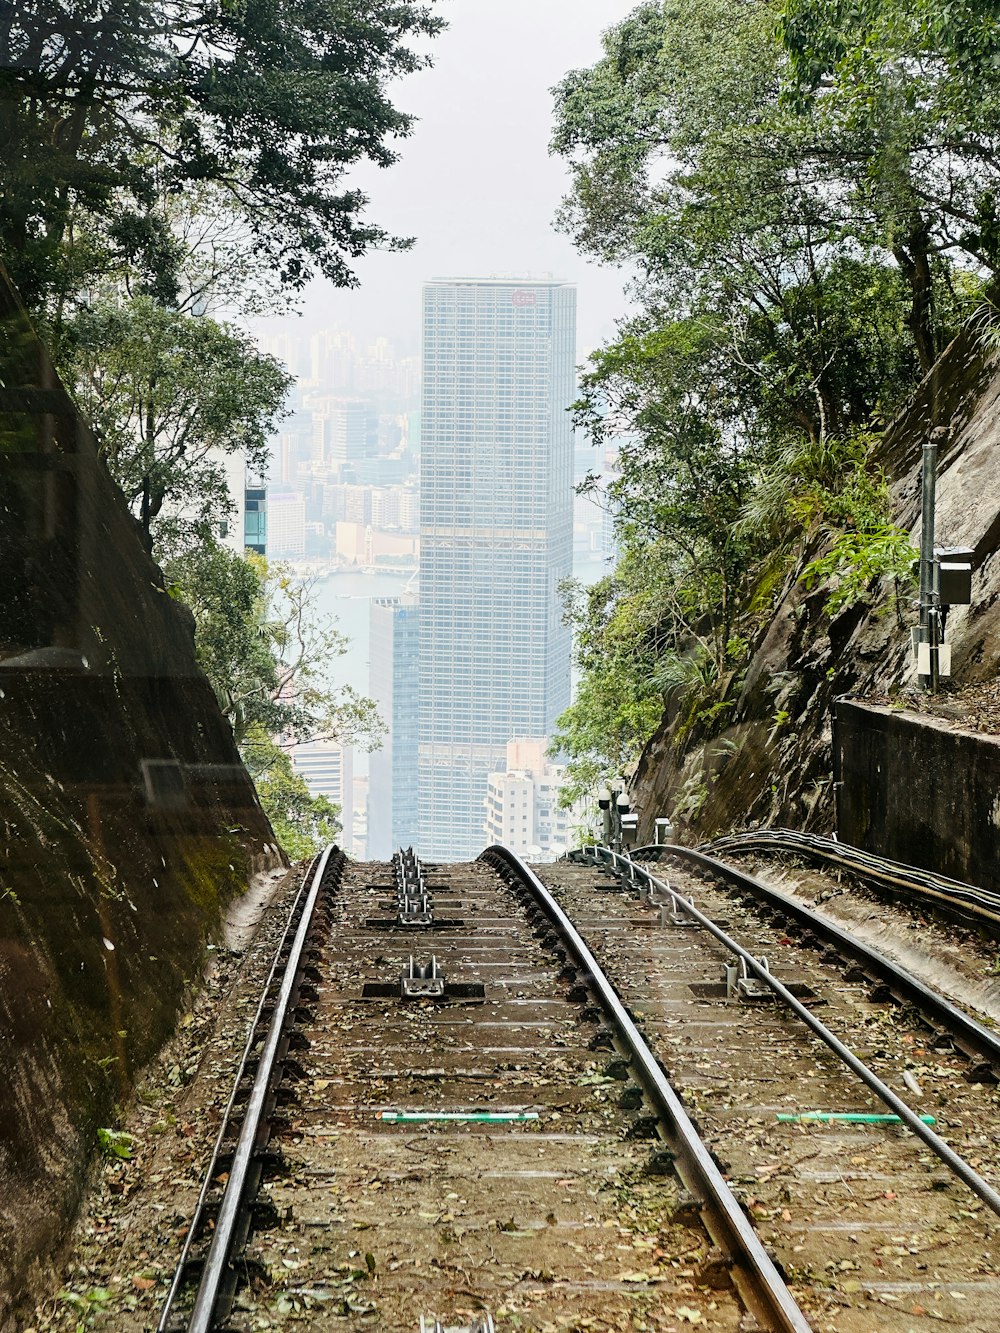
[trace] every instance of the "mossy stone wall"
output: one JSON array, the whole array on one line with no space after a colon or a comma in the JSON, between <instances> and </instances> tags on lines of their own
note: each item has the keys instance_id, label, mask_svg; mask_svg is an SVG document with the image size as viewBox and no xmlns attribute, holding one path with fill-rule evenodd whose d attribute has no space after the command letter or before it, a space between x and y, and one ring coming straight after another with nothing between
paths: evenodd
<instances>
[{"instance_id":1,"label":"mossy stone wall","mask_svg":"<svg viewBox=\"0 0 1000 1333\"><path fill-rule=\"evenodd\" d=\"M87 426L70 402L12 290L0 271L0 811L0 1329L6 1329L67 1232L100 1127L110 1124L140 1070L171 1032L189 984L200 976L206 943L218 930L223 910L256 870L279 863L274 837L209 684L195 661L192 617L170 597Z\"/></svg>"}]
</instances>

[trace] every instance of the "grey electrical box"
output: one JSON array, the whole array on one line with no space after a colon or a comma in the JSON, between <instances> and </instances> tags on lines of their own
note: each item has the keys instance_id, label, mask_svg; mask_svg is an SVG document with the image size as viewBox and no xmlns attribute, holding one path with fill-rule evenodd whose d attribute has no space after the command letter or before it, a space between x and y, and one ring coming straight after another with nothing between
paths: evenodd
<instances>
[{"instance_id":1,"label":"grey electrical box","mask_svg":"<svg viewBox=\"0 0 1000 1333\"><path fill-rule=\"evenodd\" d=\"M969 605L972 600L972 560L974 552L971 547L935 548L937 585L936 590L941 604L946 606Z\"/></svg>"}]
</instances>

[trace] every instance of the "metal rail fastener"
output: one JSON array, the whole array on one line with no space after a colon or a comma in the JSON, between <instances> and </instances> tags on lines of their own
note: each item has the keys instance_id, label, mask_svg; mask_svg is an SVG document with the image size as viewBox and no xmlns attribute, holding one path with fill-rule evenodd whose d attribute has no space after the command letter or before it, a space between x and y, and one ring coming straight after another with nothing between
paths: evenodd
<instances>
[{"instance_id":1,"label":"metal rail fastener","mask_svg":"<svg viewBox=\"0 0 1000 1333\"><path fill-rule=\"evenodd\" d=\"M693 904L687 904L687 911L731 953L744 962L747 970L770 988L834 1053L960 1179L1000 1217L1000 1194L967 1162L961 1157L890 1088L747 950ZM687 849L670 846L662 849L669 854L676 852L692 855L718 869L731 869ZM592 855L596 862L617 855L606 847L582 848L582 855ZM640 874L651 885L666 886L642 866L636 866ZM888 959L882 959L887 966L893 966Z\"/></svg>"},{"instance_id":2,"label":"metal rail fastener","mask_svg":"<svg viewBox=\"0 0 1000 1333\"><path fill-rule=\"evenodd\" d=\"M393 856L393 868L397 889L397 924L404 927L427 927L434 923L433 903L431 895L427 888L423 867L413 848L397 849Z\"/></svg>"},{"instance_id":3,"label":"metal rail fastener","mask_svg":"<svg viewBox=\"0 0 1000 1333\"><path fill-rule=\"evenodd\" d=\"M704 1223L714 1243L731 1258L733 1282L745 1306L765 1327L778 1333L811 1333L811 1328L693 1125L681 1101L590 950L550 891L515 853L497 844L483 851L481 859L528 892L554 924L588 980L615 1029L622 1048L659 1121L660 1130L675 1156L675 1170L686 1187L701 1201Z\"/></svg>"}]
</instances>

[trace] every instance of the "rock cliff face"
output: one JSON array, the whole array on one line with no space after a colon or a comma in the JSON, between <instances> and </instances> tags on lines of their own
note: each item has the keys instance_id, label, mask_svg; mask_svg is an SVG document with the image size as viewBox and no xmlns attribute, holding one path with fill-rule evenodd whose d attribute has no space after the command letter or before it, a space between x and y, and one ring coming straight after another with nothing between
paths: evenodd
<instances>
[{"instance_id":1,"label":"rock cliff face","mask_svg":"<svg viewBox=\"0 0 1000 1333\"><path fill-rule=\"evenodd\" d=\"M789 574L775 601L773 613L752 650L741 685L730 694L729 727L707 739L681 739L677 719L668 715L642 756L634 785L644 836L651 835L653 817L670 813L685 838L698 840L743 827L769 823L821 831L834 827L835 806L831 724L833 700L842 695L895 699L921 707L910 657L910 627L917 619L911 605L898 605L892 588L877 588L873 605L849 608L831 621L822 611L828 588L805 589L796 570ZM923 383L909 407L884 435L879 461L892 485L896 521L911 530L918 545L921 448L930 428L945 425L951 432L941 450L937 488L937 544L972 547L976 551L972 606L951 609L946 625L953 652L952 683L972 686L996 677L1000 660L1000 372L995 355L984 351L974 330L955 339Z\"/></svg>"},{"instance_id":2,"label":"rock cliff face","mask_svg":"<svg viewBox=\"0 0 1000 1333\"><path fill-rule=\"evenodd\" d=\"M280 861L268 824L207 681L195 663L191 617L165 593L160 572L144 552L135 522L99 459L91 433L75 411L6 280L0 275L0 874L0 1327L8 1327L13 1308L36 1266L56 1249L75 1206L85 1163L139 1070L170 1032L188 982L200 975L204 947L229 899L245 888L249 873Z\"/></svg>"}]
</instances>

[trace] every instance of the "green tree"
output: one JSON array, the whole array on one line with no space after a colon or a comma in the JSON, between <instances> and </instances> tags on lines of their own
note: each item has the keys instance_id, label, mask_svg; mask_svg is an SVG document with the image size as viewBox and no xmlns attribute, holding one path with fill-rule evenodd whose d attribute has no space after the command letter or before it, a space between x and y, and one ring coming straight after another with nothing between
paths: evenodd
<instances>
[{"instance_id":1,"label":"green tree","mask_svg":"<svg viewBox=\"0 0 1000 1333\"><path fill-rule=\"evenodd\" d=\"M761 320L780 325L782 333L768 366L797 376L831 431L846 427L835 422L844 387L828 357L837 340L836 291L850 278L857 307L857 277L874 274L890 328L903 312L914 358L923 370L980 293L946 258L957 253L945 204L951 184L940 185L940 208L909 207L919 197L922 162L910 151L910 133L885 89L877 90L878 62L866 69L869 85L849 65L844 76L871 113L868 123L837 108L823 85L809 101L792 52L778 38L775 22L779 7L767 0L664 0L645 4L605 36L605 56L592 69L572 72L557 89L553 148L570 162L573 186L560 218L581 249L607 262L632 262L639 271L638 293L644 303L678 318L709 310L729 325L734 356L760 372L752 347ZM801 0L801 10L817 16L835 9L849 26L864 8ZM901 59L897 84L903 86L906 64Z\"/></svg>"},{"instance_id":2,"label":"green tree","mask_svg":"<svg viewBox=\"0 0 1000 1333\"><path fill-rule=\"evenodd\" d=\"M717 321L688 320L657 327L650 321L636 321L614 344L597 352L585 377L575 419L599 447L618 439L618 470L606 490L606 502L611 506L619 536L627 552L642 552L646 579L658 576L664 590L659 609L661 646L674 646L679 635L704 630L720 667L739 611L739 589L749 553L735 526L752 474L753 459L745 441L753 425L720 373L720 340L726 332Z\"/></svg>"},{"instance_id":3,"label":"green tree","mask_svg":"<svg viewBox=\"0 0 1000 1333\"><path fill-rule=\"evenodd\" d=\"M292 861L307 858L337 839L342 830L339 807L324 797L311 795L303 778L295 773L289 756L261 732L244 749L245 760L253 778L261 804L268 817L280 845Z\"/></svg>"},{"instance_id":4,"label":"green tree","mask_svg":"<svg viewBox=\"0 0 1000 1333\"><path fill-rule=\"evenodd\" d=\"M314 581L297 579L285 568L252 554L238 555L212 542L196 545L165 563L164 572L171 593L188 605L194 616L197 654L251 769L252 749L264 737L280 736L287 744L324 739L376 744L383 731L374 703L348 687L334 688L329 674L334 661L346 651L348 643L331 618L315 613Z\"/></svg>"},{"instance_id":5,"label":"green tree","mask_svg":"<svg viewBox=\"0 0 1000 1333\"><path fill-rule=\"evenodd\" d=\"M571 582L563 588L567 621L574 629L574 653L581 677L574 701L558 718L549 750L566 761L566 773L559 797L567 807L603 784L620 776L634 763L661 718L665 699L655 680L656 664L662 649L664 583L645 561L643 569L632 563L626 554L615 573L586 588Z\"/></svg>"},{"instance_id":6,"label":"green tree","mask_svg":"<svg viewBox=\"0 0 1000 1333\"><path fill-rule=\"evenodd\" d=\"M830 611L862 597L879 574L900 575L906 562L905 537L891 525L884 484L871 468L872 438L910 394L935 351L981 298L980 273L953 248L925 249L927 290L914 287L915 232L888 195L870 186L856 125L826 114L822 81L803 89L790 39L775 22L794 7L851 25L873 0L854 7L797 0L655 0L639 7L604 37L604 55L592 68L570 72L557 89L553 147L569 164L572 186L559 220L581 250L603 262L630 266L637 313L590 359L575 420L600 447L617 449L618 473L588 483L612 509L620 552L618 568L574 613L581 686L574 709L561 720L561 745L590 777L643 743L656 707L674 723L677 740L715 730L733 706L747 655L792 565L838 580ZM892 129L878 127L888 157ZM822 566L824 541L833 545L832 559Z\"/></svg>"},{"instance_id":7,"label":"green tree","mask_svg":"<svg viewBox=\"0 0 1000 1333\"><path fill-rule=\"evenodd\" d=\"M0 12L0 254L31 307L80 282L73 228L89 217L99 243L95 260L105 268L123 259L142 275L147 291L168 304L175 299L177 248L168 220L155 206L157 197L211 184L223 192L257 260L283 282L298 287L317 269L339 285L353 283L352 263L372 246L405 244L364 219L365 196L347 184L348 172L361 160L387 166L396 157L391 143L409 133L413 119L395 108L386 91L393 80L428 63L412 42L435 34L441 25L429 6L412 0L352 0L351 4L220 3L204 0L21 0Z\"/></svg>"},{"instance_id":8,"label":"green tree","mask_svg":"<svg viewBox=\"0 0 1000 1333\"><path fill-rule=\"evenodd\" d=\"M255 555L240 556L212 542L203 542L172 558L164 568L171 594L188 604L194 618L197 656L230 723L242 757L255 782L261 803L284 850L293 859L305 857L336 838L340 830L339 809L324 797L311 795L303 779L294 772L286 747L298 742L319 739L359 742L373 749L383 733L374 703L346 687L335 688L329 675L333 661L346 650L347 641L331 620L316 614L312 585Z\"/></svg>"},{"instance_id":9,"label":"green tree","mask_svg":"<svg viewBox=\"0 0 1000 1333\"><path fill-rule=\"evenodd\" d=\"M82 308L72 321L65 367L75 399L98 431L100 450L141 525L148 550L158 534L161 552L179 546L181 534L192 529L203 535L215 529L231 510L222 461L229 454L243 454L251 470L265 470L269 437L280 418L291 378L275 359L260 353L247 335L209 319L164 308L149 297L138 296L121 303L105 300Z\"/></svg>"},{"instance_id":10,"label":"green tree","mask_svg":"<svg viewBox=\"0 0 1000 1333\"><path fill-rule=\"evenodd\" d=\"M842 199L844 216L866 217L899 266L911 292L910 326L924 371L929 368L941 348L947 322L938 308L951 271L942 261L948 255L980 274L995 275L1000 265L1000 220L996 210L1000 181L1000 35L994 6L986 0L958 0L944 5L934 0L785 0L780 6L780 34L790 62L783 79L784 101L802 123L803 160L827 192Z\"/></svg>"}]
</instances>

